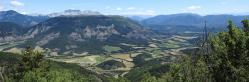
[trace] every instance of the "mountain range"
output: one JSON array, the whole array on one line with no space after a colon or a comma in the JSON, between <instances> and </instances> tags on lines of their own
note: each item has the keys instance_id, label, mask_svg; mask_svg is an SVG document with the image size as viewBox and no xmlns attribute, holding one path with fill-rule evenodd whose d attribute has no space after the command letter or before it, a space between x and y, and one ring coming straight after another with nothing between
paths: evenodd
<instances>
[{"instance_id":1,"label":"mountain range","mask_svg":"<svg viewBox=\"0 0 249 82\"><path fill-rule=\"evenodd\" d=\"M47 16L32 16L21 14L13 10L8 10L10 11L1 11L0 14L0 22L11 22L21 25L23 27L30 27L39 23L48 19L50 18Z\"/></svg>"},{"instance_id":2,"label":"mountain range","mask_svg":"<svg viewBox=\"0 0 249 82\"><path fill-rule=\"evenodd\" d=\"M211 15L201 16L197 14L183 13L184 14L179 14L165 15L161 15L149 18L142 21L142 24L155 25L178 25L191 26L202 27L204 23L204 21L206 21L209 27L216 27L223 26L227 24L227 20L231 20L234 21L235 24L239 25L241 20L248 18L249 18L249 15L233 16L235 15Z\"/></svg>"},{"instance_id":3,"label":"mountain range","mask_svg":"<svg viewBox=\"0 0 249 82\"><path fill-rule=\"evenodd\" d=\"M196 14L187 13L183 13L181 14L164 15L160 15L143 20L140 23L146 27L147 27L150 29L160 31L170 31L174 32L179 31L177 32L195 31L201 31L203 28L206 21L206 24L209 29L213 29L220 30L225 28L228 20L232 20L236 26L241 26L241 20L249 18L249 15L237 15L239 16L231 15L209 15L203 16Z\"/></svg>"},{"instance_id":4,"label":"mountain range","mask_svg":"<svg viewBox=\"0 0 249 82\"><path fill-rule=\"evenodd\" d=\"M130 50L133 48L126 45L131 45L146 46L151 39L158 33L172 33L195 32L201 32L204 25L205 20L209 29L216 28L212 30L225 28L227 20L233 20L236 25L240 26L240 22L241 20L249 17L248 15L239 16L227 15L212 15L202 16L195 14L183 13L185 14L161 15L148 18L141 16L131 16L127 17L110 15L103 15L98 12L90 11L68 10L61 13L56 13L47 15L39 16L34 16L24 15L12 10L8 11L4 11L0 12L0 41L1 43L5 42L25 40L25 43L19 45L19 47L23 47L28 45L35 46L39 46L44 48L48 48L61 53L91 53L96 54L103 53L107 53L108 50L105 50L105 47L118 48L120 52Z\"/></svg>"}]
</instances>

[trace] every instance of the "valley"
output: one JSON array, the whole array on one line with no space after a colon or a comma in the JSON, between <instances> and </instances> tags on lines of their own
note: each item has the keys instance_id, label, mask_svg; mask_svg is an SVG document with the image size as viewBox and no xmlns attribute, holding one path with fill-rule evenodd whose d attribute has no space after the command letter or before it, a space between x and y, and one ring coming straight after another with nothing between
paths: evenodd
<instances>
[{"instance_id":1,"label":"valley","mask_svg":"<svg viewBox=\"0 0 249 82\"><path fill-rule=\"evenodd\" d=\"M150 60L157 59L165 57L173 57L173 61L174 60L178 57L184 55L189 55L182 52L182 50L188 49L197 48L194 44L192 40L197 38L201 35L197 33L184 33L182 34L173 34L167 38L159 38L151 40L147 46L142 46L129 44L121 43L122 44L127 46L130 47L130 50L126 52L118 52L123 50L121 49L123 48L106 45L102 48L106 51L106 53L100 54L91 54L86 51L84 52L86 53L77 54L75 53L71 54L61 55L49 49L45 49L37 46L33 49L38 51L43 52L46 54L46 59L49 59L55 61L76 64L99 74L105 74L117 77L123 76L131 70L131 69L139 67L136 59L142 59L138 57L139 55L148 54L148 57L144 58L142 58L143 62L149 61ZM21 44L25 41L21 41L19 42L14 42L4 43L0 45L1 51L21 54L24 49L23 48L19 48L13 47L19 44ZM162 65L170 62L165 62L161 61ZM125 66L119 66L119 64L123 64ZM107 62L109 61L114 61L112 62ZM118 61L118 64L114 64L117 63ZM99 65L102 64L101 66Z\"/></svg>"}]
</instances>

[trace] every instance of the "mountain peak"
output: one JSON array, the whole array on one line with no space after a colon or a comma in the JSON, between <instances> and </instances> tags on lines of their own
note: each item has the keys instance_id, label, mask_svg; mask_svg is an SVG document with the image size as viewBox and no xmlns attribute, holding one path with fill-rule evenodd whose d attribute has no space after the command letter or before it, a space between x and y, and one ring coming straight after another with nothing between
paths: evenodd
<instances>
[{"instance_id":1,"label":"mountain peak","mask_svg":"<svg viewBox=\"0 0 249 82\"><path fill-rule=\"evenodd\" d=\"M9 10L5 12L12 13L19 13L13 10Z\"/></svg>"},{"instance_id":2,"label":"mountain peak","mask_svg":"<svg viewBox=\"0 0 249 82\"><path fill-rule=\"evenodd\" d=\"M68 9L68 10L63 11L69 13L74 12L82 12L79 10Z\"/></svg>"},{"instance_id":3,"label":"mountain peak","mask_svg":"<svg viewBox=\"0 0 249 82\"><path fill-rule=\"evenodd\" d=\"M0 12L0 14L5 15L11 15L15 14L19 15L21 14L13 10L7 10L9 11L4 11Z\"/></svg>"},{"instance_id":4,"label":"mountain peak","mask_svg":"<svg viewBox=\"0 0 249 82\"><path fill-rule=\"evenodd\" d=\"M24 27L28 27L27 28L34 25L38 24L38 23L47 19L49 18L45 16L43 16L39 17L35 16L24 15L17 12L13 10L9 10L7 11L1 11L0 14L0 22L12 22L20 25Z\"/></svg>"},{"instance_id":5,"label":"mountain peak","mask_svg":"<svg viewBox=\"0 0 249 82\"><path fill-rule=\"evenodd\" d=\"M83 11L79 10L68 9L68 10L63 11L65 12L60 12L49 14L50 17L65 16L73 16L86 15L103 15L100 13L95 11L87 10Z\"/></svg>"},{"instance_id":6,"label":"mountain peak","mask_svg":"<svg viewBox=\"0 0 249 82\"><path fill-rule=\"evenodd\" d=\"M179 13L177 14L164 15L158 15L161 16L194 16L199 17L200 15L199 14L189 13Z\"/></svg>"}]
</instances>

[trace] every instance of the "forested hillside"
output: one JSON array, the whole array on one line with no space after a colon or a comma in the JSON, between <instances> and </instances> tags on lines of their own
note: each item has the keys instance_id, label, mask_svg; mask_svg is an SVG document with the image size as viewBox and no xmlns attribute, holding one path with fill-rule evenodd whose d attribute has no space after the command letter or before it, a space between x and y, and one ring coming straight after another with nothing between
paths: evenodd
<instances>
[{"instance_id":1,"label":"forested hillside","mask_svg":"<svg viewBox=\"0 0 249 82\"><path fill-rule=\"evenodd\" d=\"M57 62L45 59L43 54L34 50L30 48L27 48L24 52L23 54L16 54L0 52L0 79L1 82L108 82L114 80L118 80L113 77L98 74L91 71L83 68L75 64L69 64L61 62Z\"/></svg>"}]
</instances>

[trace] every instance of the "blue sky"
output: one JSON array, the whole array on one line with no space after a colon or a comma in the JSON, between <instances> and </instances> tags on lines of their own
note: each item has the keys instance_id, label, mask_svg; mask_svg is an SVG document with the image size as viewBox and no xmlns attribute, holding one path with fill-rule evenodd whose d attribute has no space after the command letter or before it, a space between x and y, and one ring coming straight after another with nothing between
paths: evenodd
<instances>
[{"instance_id":1,"label":"blue sky","mask_svg":"<svg viewBox=\"0 0 249 82\"><path fill-rule=\"evenodd\" d=\"M54 12L60 12L65 10L68 9L89 10L98 11L104 14L126 15L152 15L165 14L186 13L196 13L201 15L214 14L237 14L248 13L249 15L249 0L0 0L0 11L11 10L15 10L19 12L24 13L30 14L37 13L46 14Z\"/></svg>"}]
</instances>

